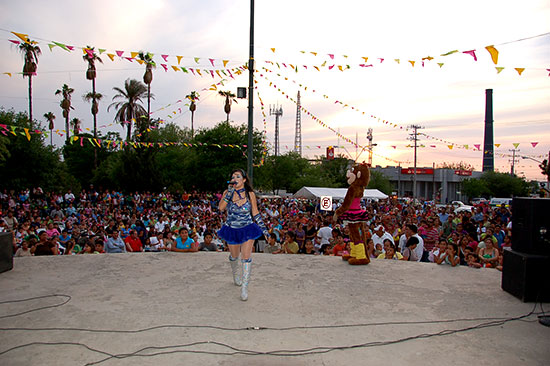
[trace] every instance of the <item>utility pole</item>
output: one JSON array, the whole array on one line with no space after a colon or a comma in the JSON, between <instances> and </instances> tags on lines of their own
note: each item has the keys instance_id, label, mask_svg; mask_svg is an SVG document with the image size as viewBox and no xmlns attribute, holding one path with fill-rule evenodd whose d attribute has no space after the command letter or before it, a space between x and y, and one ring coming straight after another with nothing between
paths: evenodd
<instances>
[{"instance_id":1,"label":"utility pole","mask_svg":"<svg viewBox=\"0 0 550 366\"><path fill-rule=\"evenodd\" d=\"M270 105L270 115L275 115L275 151L274 155L277 156L280 154L280 150L279 131L279 117L283 115L283 112L282 107L278 106L272 107Z\"/></svg>"},{"instance_id":2,"label":"utility pole","mask_svg":"<svg viewBox=\"0 0 550 366\"><path fill-rule=\"evenodd\" d=\"M417 189L417 144L419 140L418 137L418 129L422 129L424 127L417 125L412 125L408 127L414 130L412 131L415 131L411 134L409 140L414 141L414 167L413 188L413 199L416 199Z\"/></svg>"},{"instance_id":3,"label":"utility pole","mask_svg":"<svg viewBox=\"0 0 550 366\"><path fill-rule=\"evenodd\" d=\"M511 151L513 155L512 154L511 169L511 176L513 176L515 175L514 171L516 160L516 152L518 152L521 150L517 149L509 149L509 151Z\"/></svg>"},{"instance_id":4,"label":"utility pole","mask_svg":"<svg viewBox=\"0 0 550 366\"><path fill-rule=\"evenodd\" d=\"M300 91L298 91L297 96L297 105L296 122L295 135L294 150L298 153L301 158L302 154L302 143L301 122L301 110Z\"/></svg>"},{"instance_id":5,"label":"utility pole","mask_svg":"<svg viewBox=\"0 0 550 366\"><path fill-rule=\"evenodd\" d=\"M253 184L253 125L254 127L253 118L253 96L254 66L254 0L251 0L250 11L250 34L249 57L248 67L249 73L248 108L248 142L247 151L248 155L247 160L247 170L249 183Z\"/></svg>"}]
</instances>

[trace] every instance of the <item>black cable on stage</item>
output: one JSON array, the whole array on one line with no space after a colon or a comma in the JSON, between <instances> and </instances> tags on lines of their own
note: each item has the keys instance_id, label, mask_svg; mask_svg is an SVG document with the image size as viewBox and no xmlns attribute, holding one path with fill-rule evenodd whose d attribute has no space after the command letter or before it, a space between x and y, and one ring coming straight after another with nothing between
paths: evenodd
<instances>
[{"instance_id":1,"label":"black cable on stage","mask_svg":"<svg viewBox=\"0 0 550 366\"><path fill-rule=\"evenodd\" d=\"M40 296L29 298L17 300L12 300L4 301L0 302L0 305L5 304L17 303L29 301L39 299L54 297L65 297L66 300L58 304L50 305L37 308L17 313L8 315L0 316L0 319L14 317L41 310L51 308L59 307L64 305L69 302L72 298L71 296L63 294L55 294L49 295Z\"/></svg>"}]
</instances>

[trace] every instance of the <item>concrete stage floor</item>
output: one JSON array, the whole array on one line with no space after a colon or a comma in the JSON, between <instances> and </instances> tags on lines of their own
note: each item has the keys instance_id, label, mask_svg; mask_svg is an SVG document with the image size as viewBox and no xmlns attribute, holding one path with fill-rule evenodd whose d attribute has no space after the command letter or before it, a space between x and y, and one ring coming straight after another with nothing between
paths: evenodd
<instances>
[{"instance_id":1,"label":"concrete stage floor","mask_svg":"<svg viewBox=\"0 0 550 366\"><path fill-rule=\"evenodd\" d=\"M534 303L524 303L500 289L501 273L491 269L475 269L393 261L374 261L367 266L353 267L336 257L254 254L249 301L240 301L240 289L232 284L227 253L156 253L15 258L13 270L0 274L0 365L85 365L104 360L99 365L335 365L550 365L550 329L539 324L535 315L495 326L429 337L446 330L474 327L489 320L434 321L479 318L509 318L528 314L534 308ZM54 294L71 296L46 297L15 303L4 302ZM285 328L303 326L307 328L246 330L247 327ZM330 350L325 347L348 347L354 345L364 345L344 350ZM27 312L42 307L60 304L67 301L65 305ZM275 355L255 353L275 351ZM180 327L157 327L162 325L176 325ZM161 353L147 358L143 355ZM345 327L325 326L356 325ZM423 338L408 339L419 335Z\"/></svg>"}]
</instances>

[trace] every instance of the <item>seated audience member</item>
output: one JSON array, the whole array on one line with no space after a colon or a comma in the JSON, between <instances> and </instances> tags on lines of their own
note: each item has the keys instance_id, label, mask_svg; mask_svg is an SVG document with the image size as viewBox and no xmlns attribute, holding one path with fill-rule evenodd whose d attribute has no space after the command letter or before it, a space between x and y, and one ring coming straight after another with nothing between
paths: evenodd
<instances>
[{"instance_id":1,"label":"seated audience member","mask_svg":"<svg viewBox=\"0 0 550 366\"><path fill-rule=\"evenodd\" d=\"M375 249L374 242L372 239L368 239L367 242L366 250L369 257L370 258L376 259L377 257L377 255L375 255Z\"/></svg>"},{"instance_id":2,"label":"seated audience member","mask_svg":"<svg viewBox=\"0 0 550 366\"><path fill-rule=\"evenodd\" d=\"M65 255L69 255L78 254L78 253L81 249L76 243L74 239L71 238L71 239L67 241L65 250L63 254Z\"/></svg>"},{"instance_id":3,"label":"seated audience member","mask_svg":"<svg viewBox=\"0 0 550 366\"><path fill-rule=\"evenodd\" d=\"M494 268L498 264L499 254L498 250L494 247L494 243L491 237L486 237L483 242L485 246L479 249L478 256L481 263L483 267Z\"/></svg>"},{"instance_id":4,"label":"seated audience member","mask_svg":"<svg viewBox=\"0 0 550 366\"><path fill-rule=\"evenodd\" d=\"M471 252L466 255L466 262L469 267L474 268L480 268L483 266L479 263L478 259L478 257L475 253Z\"/></svg>"},{"instance_id":5,"label":"seated audience member","mask_svg":"<svg viewBox=\"0 0 550 366\"><path fill-rule=\"evenodd\" d=\"M139 239L137 231L132 229L129 236L127 236L124 240L126 247L129 252L142 252L143 248L141 240Z\"/></svg>"},{"instance_id":6,"label":"seated audience member","mask_svg":"<svg viewBox=\"0 0 550 366\"><path fill-rule=\"evenodd\" d=\"M204 233L204 241L199 244L199 246L198 250L201 251L212 251L216 252L219 251L219 250L216 244L212 241L213 237L212 233L208 231Z\"/></svg>"},{"instance_id":7,"label":"seated audience member","mask_svg":"<svg viewBox=\"0 0 550 366\"><path fill-rule=\"evenodd\" d=\"M105 243L105 252L110 254L111 253L123 253L127 252L127 248L128 248L132 249L119 237L119 233L116 229L112 231L112 232L109 236L109 237ZM95 244L94 246L94 252L95 250Z\"/></svg>"},{"instance_id":8,"label":"seated audience member","mask_svg":"<svg viewBox=\"0 0 550 366\"><path fill-rule=\"evenodd\" d=\"M190 238L188 229L185 227L179 228L179 235L176 239L176 245L171 247L171 251L178 252L197 252L198 250L199 243Z\"/></svg>"},{"instance_id":9,"label":"seated audience member","mask_svg":"<svg viewBox=\"0 0 550 366\"><path fill-rule=\"evenodd\" d=\"M418 255L415 249L416 249L419 243L419 239L415 236L411 236L407 241L405 245L405 247L403 251L403 260L408 261L419 261Z\"/></svg>"},{"instance_id":10,"label":"seated audience member","mask_svg":"<svg viewBox=\"0 0 550 366\"><path fill-rule=\"evenodd\" d=\"M460 259L458 255L457 254L458 250L458 246L455 244L451 243L447 245L447 248L444 263L450 265L454 267L460 264Z\"/></svg>"},{"instance_id":11,"label":"seated audience member","mask_svg":"<svg viewBox=\"0 0 550 366\"><path fill-rule=\"evenodd\" d=\"M103 254L105 253L104 248L104 241L101 239L97 239L94 244L95 248L94 253Z\"/></svg>"},{"instance_id":12,"label":"seated audience member","mask_svg":"<svg viewBox=\"0 0 550 366\"><path fill-rule=\"evenodd\" d=\"M22 247L18 248L14 256L17 257L31 256L32 255L29 248L29 243L27 240L23 240L25 241L22 241L21 246Z\"/></svg>"},{"instance_id":13,"label":"seated audience member","mask_svg":"<svg viewBox=\"0 0 550 366\"><path fill-rule=\"evenodd\" d=\"M81 254L92 254L96 253L95 249L95 245L90 241L86 243L83 249L80 253Z\"/></svg>"},{"instance_id":14,"label":"seated audience member","mask_svg":"<svg viewBox=\"0 0 550 366\"><path fill-rule=\"evenodd\" d=\"M333 248L333 255L336 256L341 256L346 252L347 246L344 240L343 234L342 233L338 231L336 239L336 243Z\"/></svg>"},{"instance_id":15,"label":"seated audience member","mask_svg":"<svg viewBox=\"0 0 550 366\"><path fill-rule=\"evenodd\" d=\"M313 255L317 254L315 251L313 243L311 239L306 239L304 246L304 250L303 254Z\"/></svg>"},{"instance_id":16,"label":"seated audience member","mask_svg":"<svg viewBox=\"0 0 550 366\"><path fill-rule=\"evenodd\" d=\"M439 241L437 246L433 248L429 255L429 261L433 263L440 264L444 261L446 254L447 245L447 241L444 239L439 240Z\"/></svg>"},{"instance_id":17,"label":"seated audience member","mask_svg":"<svg viewBox=\"0 0 550 366\"><path fill-rule=\"evenodd\" d=\"M320 250L320 254L323 255L329 256L331 255L331 251L330 246L329 244L325 244L321 246Z\"/></svg>"},{"instance_id":18,"label":"seated audience member","mask_svg":"<svg viewBox=\"0 0 550 366\"><path fill-rule=\"evenodd\" d=\"M282 252L288 254L297 254L299 250L299 247L295 240L295 233L291 231L288 231L285 235L285 239L283 244L282 245Z\"/></svg>"},{"instance_id":19,"label":"seated audience member","mask_svg":"<svg viewBox=\"0 0 550 366\"><path fill-rule=\"evenodd\" d=\"M276 239L277 237L275 233L270 233L268 238L267 239L267 245L264 246L263 252L266 253L277 254L281 253L281 247L279 243L278 243Z\"/></svg>"},{"instance_id":20,"label":"seated audience member","mask_svg":"<svg viewBox=\"0 0 550 366\"><path fill-rule=\"evenodd\" d=\"M396 252L396 248L394 244L390 242L388 246L386 248L385 253L381 253L377 258L378 259L388 259L399 260L403 259L402 253Z\"/></svg>"}]
</instances>

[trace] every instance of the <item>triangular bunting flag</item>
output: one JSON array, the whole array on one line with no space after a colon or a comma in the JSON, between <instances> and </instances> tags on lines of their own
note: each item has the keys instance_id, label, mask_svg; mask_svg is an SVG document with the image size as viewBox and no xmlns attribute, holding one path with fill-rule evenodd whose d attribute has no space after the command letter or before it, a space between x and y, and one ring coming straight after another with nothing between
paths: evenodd
<instances>
[{"instance_id":1,"label":"triangular bunting flag","mask_svg":"<svg viewBox=\"0 0 550 366\"><path fill-rule=\"evenodd\" d=\"M520 143L513 143L513 145L515 148L516 149L519 147Z\"/></svg>"},{"instance_id":2,"label":"triangular bunting flag","mask_svg":"<svg viewBox=\"0 0 550 366\"><path fill-rule=\"evenodd\" d=\"M99 53L101 54L107 50L105 49L98 49Z\"/></svg>"},{"instance_id":3,"label":"triangular bunting flag","mask_svg":"<svg viewBox=\"0 0 550 366\"><path fill-rule=\"evenodd\" d=\"M119 57L123 57L122 56L124 52L125 51L115 51L115 52Z\"/></svg>"},{"instance_id":4,"label":"triangular bunting flag","mask_svg":"<svg viewBox=\"0 0 550 366\"><path fill-rule=\"evenodd\" d=\"M58 46L67 51L70 51L68 47L66 45L56 42L51 42Z\"/></svg>"},{"instance_id":5,"label":"triangular bunting flag","mask_svg":"<svg viewBox=\"0 0 550 366\"><path fill-rule=\"evenodd\" d=\"M400 64L400 59L394 59L395 62L399 64Z\"/></svg>"},{"instance_id":6,"label":"triangular bunting flag","mask_svg":"<svg viewBox=\"0 0 550 366\"><path fill-rule=\"evenodd\" d=\"M446 56L459 52L458 50L452 50L454 51L450 51L446 53L440 55L442 56Z\"/></svg>"},{"instance_id":7,"label":"triangular bunting flag","mask_svg":"<svg viewBox=\"0 0 550 366\"><path fill-rule=\"evenodd\" d=\"M138 52L130 52L131 56L131 58L136 58L136 56L140 53Z\"/></svg>"},{"instance_id":8,"label":"triangular bunting flag","mask_svg":"<svg viewBox=\"0 0 550 366\"><path fill-rule=\"evenodd\" d=\"M161 55L161 57L166 61L164 62L168 62L168 60L167 59L169 55Z\"/></svg>"},{"instance_id":9,"label":"triangular bunting flag","mask_svg":"<svg viewBox=\"0 0 550 366\"><path fill-rule=\"evenodd\" d=\"M497 69L497 74L498 74L505 68L503 67L495 67L496 71Z\"/></svg>"},{"instance_id":10,"label":"triangular bunting flag","mask_svg":"<svg viewBox=\"0 0 550 366\"><path fill-rule=\"evenodd\" d=\"M537 146L538 142L531 142L532 147L535 148Z\"/></svg>"},{"instance_id":11,"label":"triangular bunting flag","mask_svg":"<svg viewBox=\"0 0 550 366\"><path fill-rule=\"evenodd\" d=\"M514 68L518 73L521 77L522 72L526 69L524 68Z\"/></svg>"},{"instance_id":12,"label":"triangular bunting flag","mask_svg":"<svg viewBox=\"0 0 550 366\"><path fill-rule=\"evenodd\" d=\"M26 34L21 33L17 33L12 31L11 33L13 34L22 40L23 42L28 43L29 43L29 36Z\"/></svg>"},{"instance_id":13,"label":"triangular bunting flag","mask_svg":"<svg viewBox=\"0 0 550 366\"><path fill-rule=\"evenodd\" d=\"M495 145L494 143L495 147L499 148L501 146L500 142L499 144L495 143Z\"/></svg>"},{"instance_id":14,"label":"triangular bunting flag","mask_svg":"<svg viewBox=\"0 0 550 366\"><path fill-rule=\"evenodd\" d=\"M490 53L492 60L495 65L498 63L498 59L499 51L492 45L485 47L488 52Z\"/></svg>"},{"instance_id":15,"label":"triangular bunting flag","mask_svg":"<svg viewBox=\"0 0 550 366\"><path fill-rule=\"evenodd\" d=\"M161 64L161 65L164 69L167 73L168 68L166 64Z\"/></svg>"},{"instance_id":16,"label":"triangular bunting flag","mask_svg":"<svg viewBox=\"0 0 550 366\"><path fill-rule=\"evenodd\" d=\"M136 60L141 66L144 62L144 61L140 59L136 59Z\"/></svg>"},{"instance_id":17,"label":"triangular bunting flag","mask_svg":"<svg viewBox=\"0 0 550 366\"><path fill-rule=\"evenodd\" d=\"M229 61L230 60L222 60L224 68L225 68Z\"/></svg>"},{"instance_id":18,"label":"triangular bunting flag","mask_svg":"<svg viewBox=\"0 0 550 366\"><path fill-rule=\"evenodd\" d=\"M197 64L199 64L200 57L199 59L199 57L195 57L194 59Z\"/></svg>"},{"instance_id":19,"label":"triangular bunting flag","mask_svg":"<svg viewBox=\"0 0 550 366\"><path fill-rule=\"evenodd\" d=\"M214 64L215 59L211 58L209 58L209 60L214 68L215 65Z\"/></svg>"},{"instance_id":20,"label":"triangular bunting flag","mask_svg":"<svg viewBox=\"0 0 550 366\"><path fill-rule=\"evenodd\" d=\"M477 50L472 50L468 51L463 51L462 53L471 55L474 59L474 61L477 61L477 57L475 51Z\"/></svg>"},{"instance_id":21,"label":"triangular bunting flag","mask_svg":"<svg viewBox=\"0 0 550 366\"><path fill-rule=\"evenodd\" d=\"M181 60L183 57L184 56L176 56L178 65L179 65Z\"/></svg>"},{"instance_id":22,"label":"triangular bunting flag","mask_svg":"<svg viewBox=\"0 0 550 366\"><path fill-rule=\"evenodd\" d=\"M480 146L482 145L478 144L474 144L474 145L478 151L479 149L480 151Z\"/></svg>"},{"instance_id":23,"label":"triangular bunting flag","mask_svg":"<svg viewBox=\"0 0 550 366\"><path fill-rule=\"evenodd\" d=\"M8 72L4 72L3 74L5 74L9 76L10 78L12 75L12 73Z\"/></svg>"},{"instance_id":24,"label":"triangular bunting flag","mask_svg":"<svg viewBox=\"0 0 550 366\"><path fill-rule=\"evenodd\" d=\"M467 145L463 145L465 149L469 149L469 145L465 144Z\"/></svg>"},{"instance_id":25,"label":"triangular bunting flag","mask_svg":"<svg viewBox=\"0 0 550 366\"><path fill-rule=\"evenodd\" d=\"M171 67L172 67L175 72L180 71L180 68L177 66L172 65Z\"/></svg>"},{"instance_id":26,"label":"triangular bunting flag","mask_svg":"<svg viewBox=\"0 0 550 366\"><path fill-rule=\"evenodd\" d=\"M441 69L444 64L445 63L443 63L436 63L438 64Z\"/></svg>"},{"instance_id":27,"label":"triangular bunting flag","mask_svg":"<svg viewBox=\"0 0 550 366\"><path fill-rule=\"evenodd\" d=\"M453 148L453 145L447 145L450 150L454 149Z\"/></svg>"},{"instance_id":28,"label":"triangular bunting flag","mask_svg":"<svg viewBox=\"0 0 550 366\"><path fill-rule=\"evenodd\" d=\"M415 61L408 60L410 61L408 61L412 66L413 68L415 64Z\"/></svg>"},{"instance_id":29,"label":"triangular bunting flag","mask_svg":"<svg viewBox=\"0 0 550 366\"><path fill-rule=\"evenodd\" d=\"M275 53L276 48L275 50L275 48L270 48L273 53Z\"/></svg>"},{"instance_id":30,"label":"triangular bunting flag","mask_svg":"<svg viewBox=\"0 0 550 366\"><path fill-rule=\"evenodd\" d=\"M52 50L56 45L54 44L48 44L48 46L50 50L51 52Z\"/></svg>"}]
</instances>

